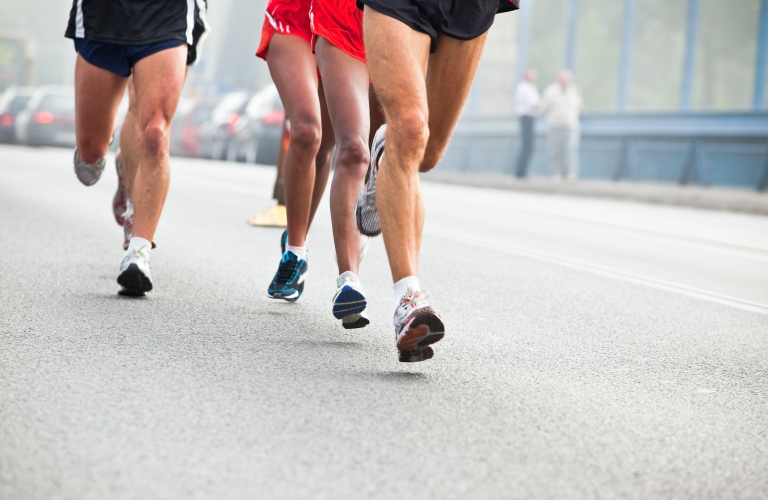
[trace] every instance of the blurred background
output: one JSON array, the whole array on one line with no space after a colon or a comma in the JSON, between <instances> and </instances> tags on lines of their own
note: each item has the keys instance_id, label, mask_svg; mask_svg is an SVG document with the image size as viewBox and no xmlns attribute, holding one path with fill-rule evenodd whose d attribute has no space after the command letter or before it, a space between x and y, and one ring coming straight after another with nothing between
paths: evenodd
<instances>
[{"instance_id":1,"label":"blurred background","mask_svg":"<svg viewBox=\"0 0 768 500\"><path fill-rule=\"evenodd\" d=\"M766 65L768 50L768 0L740 0L736 3L707 0L523 0L520 12L498 16L491 30L483 60L452 144L441 165L442 173L514 175L521 147L519 121L513 111L515 90L526 67L538 69L537 87L543 91L562 69L569 69L583 101L580 120L580 179L588 180L645 181L764 190L768 182L768 114L765 109ZM173 154L272 164L276 161L283 111L265 63L253 56L260 37L265 0L212 0L209 5L210 34L200 64L191 70L174 128ZM0 5L0 141L67 146L72 141L70 97L75 56L71 41L62 37L72 3L68 0L1 0ZM547 144L548 127L544 119L535 120L535 146L524 177L550 178L554 172Z\"/></svg>"}]
</instances>

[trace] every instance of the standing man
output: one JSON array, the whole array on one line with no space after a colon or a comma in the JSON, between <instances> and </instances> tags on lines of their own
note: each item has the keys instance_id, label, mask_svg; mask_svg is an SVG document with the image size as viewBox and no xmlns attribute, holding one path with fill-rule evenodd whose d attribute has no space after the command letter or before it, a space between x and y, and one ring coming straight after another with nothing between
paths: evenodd
<instances>
[{"instance_id":1,"label":"standing man","mask_svg":"<svg viewBox=\"0 0 768 500\"><path fill-rule=\"evenodd\" d=\"M394 325L397 349L418 351L442 339L446 333L442 318L427 302L427 293L421 289L417 275L424 214L418 174L433 169L445 150L465 102L481 57L488 31L497 13L518 9L519 0L361 0L358 5L364 4L364 39L370 74L388 124L380 128L373 141L367 182L358 198L356 212L358 228L364 234L372 237L382 232L394 283Z\"/></svg>"},{"instance_id":2,"label":"standing man","mask_svg":"<svg viewBox=\"0 0 768 500\"><path fill-rule=\"evenodd\" d=\"M75 49L78 53L75 72L76 118L77 146L74 157L75 173L83 184L91 185L99 179L106 162L105 156L111 141L116 113L131 75L135 91L138 166L133 184L134 223L132 236L117 279L122 288L120 294L141 295L153 289L149 260L152 242L167 194L170 177L169 158L169 131L184 81L189 46L193 45L193 35L196 0L157 0L150 2L135 0L74 0L65 37L74 39Z\"/></svg>"},{"instance_id":3,"label":"standing man","mask_svg":"<svg viewBox=\"0 0 768 500\"><path fill-rule=\"evenodd\" d=\"M523 78L518 84L515 90L514 99L514 112L519 117L521 146L515 172L516 177L523 178L527 175L528 164L534 147L534 130L535 116L540 100L540 96L537 88L535 84L537 79L537 72L534 68L530 68L525 71Z\"/></svg>"},{"instance_id":4,"label":"standing man","mask_svg":"<svg viewBox=\"0 0 768 500\"><path fill-rule=\"evenodd\" d=\"M582 102L579 92L572 80L571 72L567 70L561 70L558 75L557 81L546 88L543 95L541 106L541 112L544 116L549 127L548 138L550 154L553 164L555 181L559 182L566 176L569 182L577 181L579 170L579 154L580 132L579 118Z\"/></svg>"}]
</instances>

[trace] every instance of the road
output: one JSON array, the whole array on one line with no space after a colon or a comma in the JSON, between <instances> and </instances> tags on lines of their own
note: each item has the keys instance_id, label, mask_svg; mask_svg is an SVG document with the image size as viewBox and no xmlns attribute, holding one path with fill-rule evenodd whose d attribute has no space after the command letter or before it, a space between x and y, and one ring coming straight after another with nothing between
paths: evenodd
<instances>
[{"instance_id":1,"label":"road","mask_svg":"<svg viewBox=\"0 0 768 500\"><path fill-rule=\"evenodd\" d=\"M0 147L0 499L29 499L468 498L767 498L768 487L768 218L762 216L423 183L427 213L420 281L447 322L448 333L431 362L398 364L391 321L391 285L382 241L374 241L360 273L371 300L369 328L345 332L329 313L336 271L326 200L309 238L310 266L305 295L295 305L269 300L265 291L279 261L279 229L249 227L245 218L269 205L274 168L174 159L172 185L152 256L155 290L144 299L119 298L115 280L122 253L122 236L109 211L116 180L112 165L94 188L81 187L73 175L70 150Z\"/></svg>"}]
</instances>

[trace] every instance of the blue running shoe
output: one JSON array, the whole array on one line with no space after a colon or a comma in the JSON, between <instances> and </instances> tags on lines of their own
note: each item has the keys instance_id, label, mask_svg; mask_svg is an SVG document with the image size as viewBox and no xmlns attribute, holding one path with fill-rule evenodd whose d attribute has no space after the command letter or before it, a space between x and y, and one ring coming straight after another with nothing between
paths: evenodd
<instances>
[{"instance_id":1,"label":"blue running shoe","mask_svg":"<svg viewBox=\"0 0 768 500\"><path fill-rule=\"evenodd\" d=\"M276 274L268 289L268 295L272 298L293 301L297 300L303 292L305 279L308 269L307 261L303 259L299 259L291 250L284 253Z\"/></svg>"},{"instance_id":2,"label":"blue running shoe","mask_svg":"<svg viewBox=\"0 0 768 500\"><path fill-rule=\"evenodd\" d=\"M353 273L348 271L337 277L337 289L332 301L334 317L342 320L342 326L346 329L360 328L369 325L369 318L364 313L367 303L360 283L358 277Z\"/></svg>"},{"instance_id":3,"label":"blue running shoe","mask_svg":"<svg viewBox=\"0 0 768 500\"><path fill-rule=\"evenodd\" d=\"M288 231L287 229L282 233L280 242L281 246L281 255L285 254L286 248L288 241Z\"/></svg>"}]
</instances>

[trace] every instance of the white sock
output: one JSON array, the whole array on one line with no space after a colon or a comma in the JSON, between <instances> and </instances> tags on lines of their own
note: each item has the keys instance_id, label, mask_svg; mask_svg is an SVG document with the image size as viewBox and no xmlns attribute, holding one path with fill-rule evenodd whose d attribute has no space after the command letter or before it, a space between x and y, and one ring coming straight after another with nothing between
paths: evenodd
<instances>
[{"instance_id":1,"label":"white sock","mask_svg":"<svg viewBox=\"0 0 768 500\"><path fill-rule=\"evenodd\" d=\"M409 276L402 279L395 283L393 287L394 291L395 309L400 305L402 297L406 294L409 288L415 292L420 292L421 290L418 277L414 276Z\"/></svg>"},{"instance_id":2,"label":"white sock","mask_svg":"<svg viewBox=\"0 0 768 500\"><path fill-rule=\"evenodd\" d=\"M296 246L286 245L286 251L292 251L299 259L306 260L307 252L307 247L305 246L300 247Z\"/></svg>"},{"instance_id":3,"label":"white sock","mask_svg":"<svg viewBox=\"0 0 768 500\"><path fill-rule=\"evenodd\" d=\"M146 247L146 251L148 254L151 249L152 244L147 240L143 238L139 237L131 237L129 245L127 252L130 253L134 252Z\"/></svg>"}]
</instances>

